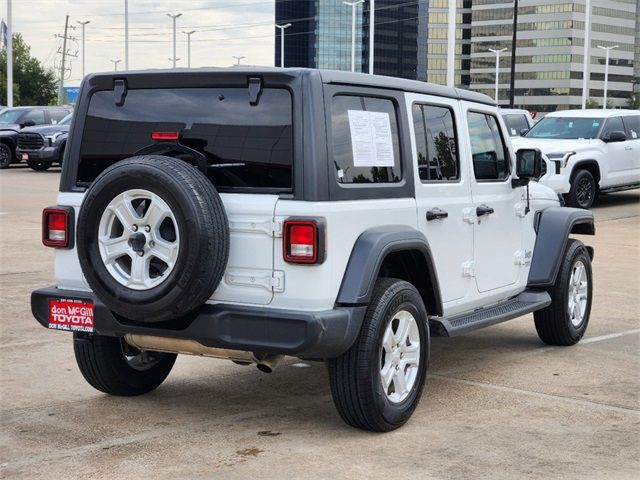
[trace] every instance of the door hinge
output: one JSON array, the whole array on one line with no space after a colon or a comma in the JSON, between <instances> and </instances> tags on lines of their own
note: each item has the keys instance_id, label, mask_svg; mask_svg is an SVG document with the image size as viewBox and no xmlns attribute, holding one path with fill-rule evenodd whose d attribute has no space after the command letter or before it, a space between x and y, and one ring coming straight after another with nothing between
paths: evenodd
<instances>
[{"instance_id":1,"label":"door hinge","mask_svg":"<svg viewBox=\"0 0 640 480\"><path fill-rule=\"evenodd\" d=\"M282 237L282 222L280 221L267 220L263 221L237 221L230 217L229 224L230 230L233 232L246 232L250 233L261 232L274 237Z\"/></svg>"},{"instance_id":2,"label":"door hinge","mask_svg":"<svg viewBox=\"0 0 640 480\"><path fill-rule=\"evenodd\" d=\"M469 278L475 277L475 261L468 261L464 263L463 262L462 268L463 266L463 276Z\"/></svg>"},{"instance_id":3,"label":"door hinge","mask_svg":"<svg viewBox=\"0 0 640 480\"><path fill-rule=\"evenodd\" d=\"M526 206L527 205L523 202L517 202L514 207L516 216L521 217L525 217L527 213Z\"/></svg>"},{"instance_id":4,"label":"door hinge","mask_svg":"<svg viewBox=\"0 0 640 480\"><path fill-rule=\"evenodd\" d=\"M463 221L468 223L470 224L474 224L476 220L476 215L475 208L473 207L469 207L462 210L463 214Z\"/></svg>"},{"instance_id":5,"label":"door hinge","mask_svg":"<svg viewBox=\"0 0 640 480\"><path fill-rule=\"evenodd\" d=\"M252 287L263 288L278 293L284 292L285 280L285 276L283 271L274 271L272 272L261 270L230 269L225 276L225 280L228 284L246 287Z\"/></svg>"},{"instance_id":6,"label":"door hinge","mask_svg":"<svg viewBox=\"0 0 640 480\"><path fill-rule=\"evenodd\" d=\"M531 261L532 252L529 250L520 250L514 253L514 264L522 266L526 266L530 265Z\"/></svg>"},{"instance_id":7,"label":"door hinge","mask_svg":"<svg viewBox=\"0 0 640 480\"><path fill-rule=\"evenodd\" d=\"M271 282L272 288L275 293L280 293L284 292L285 288L285 275L283 271L274 271L272 277Z\"/></svg>"}]
</instances>

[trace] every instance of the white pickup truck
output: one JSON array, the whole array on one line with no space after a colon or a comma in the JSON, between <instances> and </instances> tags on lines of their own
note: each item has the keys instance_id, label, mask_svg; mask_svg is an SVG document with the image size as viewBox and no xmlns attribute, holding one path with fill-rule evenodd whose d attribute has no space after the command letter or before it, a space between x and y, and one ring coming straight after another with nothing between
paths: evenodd
<instances>
[{"instance_id":1,"label":"white pickup truck","mask_svg":"<svg viewBox=\"0 0 640 480\"><path fill-rule=\"evenodd\" d=\"M550 161L551 167L541 179L540 183L545 184L564 196L567 205L582 208L590 208L599 194L636 188L640 188L640 110L599 110L562 111L550 113L522 137L511 138L515 150L522 148L539 148Z\"/></svg>"}]
</instances>

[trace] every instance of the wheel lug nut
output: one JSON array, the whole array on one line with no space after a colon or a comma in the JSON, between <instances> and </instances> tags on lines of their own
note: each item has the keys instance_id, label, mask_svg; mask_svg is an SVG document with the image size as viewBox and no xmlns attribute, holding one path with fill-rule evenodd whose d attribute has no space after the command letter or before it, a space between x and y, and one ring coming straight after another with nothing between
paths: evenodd
<instances>
[{"instance_id":1,"label":"wheel lug nut","mask_svg":"<svg viewBox=\"0 0 640 480\"><path fill-rule=\"evenodd\" d=\"M152 231L151 230L151 227L148 225L145 226L145 231L148 232Z\"/></svg>"},{"instance_id":2,"label":"wheel lug nut","mask_svg":"<svg viewBox=\"0 0 640 480\"><path fill-rule=\"evenodd\" d=\"M138 254L138 255L142 257L144 254L144 252L143 251L139 251Z\"/></svg>"},{"instance_id":3,"label":"wheel lug nut","mask_svg":"<svg viewBox=\"0 0 640 480\"><path fill-rule=\"evenodd\" d=\"M154 241L150 241L149 244L150 247L154 247L155 246L155 242Z\"/></svg>"},{"instance_id":4,"label":"wheel lug nut","mask_svg":"<svg viewBox=\"0 0 640 480\"><path fill-rule=\"evenodd\" d=\"M132 227L132 229L134 232L138 230L138 226L134 224Z\"/></svg>"}]
</instances>

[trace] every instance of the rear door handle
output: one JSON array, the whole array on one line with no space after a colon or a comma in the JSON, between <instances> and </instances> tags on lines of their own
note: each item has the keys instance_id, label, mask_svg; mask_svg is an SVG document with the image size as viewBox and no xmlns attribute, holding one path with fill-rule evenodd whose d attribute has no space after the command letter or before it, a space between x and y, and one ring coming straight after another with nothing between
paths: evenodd
<instances>
[{"instance_id":1,"label":"rear door handle","mask_svg":"<svg viewBox=\"0 0 640 480\"><path fill-rule=\"evenodd\" d=\"M632 147L630 146L625 146L625 150L632 150Z\"/></svg>"},{"instance_id":2,"label":"rear door handle","mask_svg":"<svg viewBox=\"0 0 640 480\"><path fill-rule=\"evenodd\" d=\"M429 210L426 213L426 220L429 221L446 218L448 217L448 212L442 210L438 208L433 208L435 209Z\"/></svg>"},{"instance_id":3,"label":"rear door handle","mask_svg":"<svg viewBox=\"0 0 640 480\"><path fill-rule=\"evenodd\" d=\"M494 213L494 209L486 205L481 205L476 208L476 214L478 217Z\"/></svg>"}]
</instances>

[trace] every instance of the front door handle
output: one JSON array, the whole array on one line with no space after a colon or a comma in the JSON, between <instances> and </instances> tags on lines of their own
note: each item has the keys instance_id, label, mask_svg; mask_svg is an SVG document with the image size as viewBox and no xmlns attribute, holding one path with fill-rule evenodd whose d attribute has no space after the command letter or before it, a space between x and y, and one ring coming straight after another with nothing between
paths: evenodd
<instances>
[{"instance_id":1,"label":"front door handle","mask_svg":"<svg viewBox=\"0 0 640 480\"><path fill-rule=\"evenodd\" d=\"M632 147L631 146L625 146L625 150L630 150L628 151L632 150Z\"/></svg>"},{"instance_id":2,"label":"front door handle","mask_svg":"<svg viewBox=\"0 0 640 480\"><path fill-rule=\"evenodd\" d=\"M494 213L494 209L486 205L481 205L476 208L476 214L478 217Z\"/></svg>"},{"instance_id":3,"label":"front door handle","mask_svg":"<svg viewBox=\"0 0 640 480\"><path fill-rule=\"evenodd\" d=\"M448 212L442 210L438 208L433 208L435 209L429 210L426 213L426 220L429 221L446 218L448 217Z\"/></svg>"}]
</instances>

